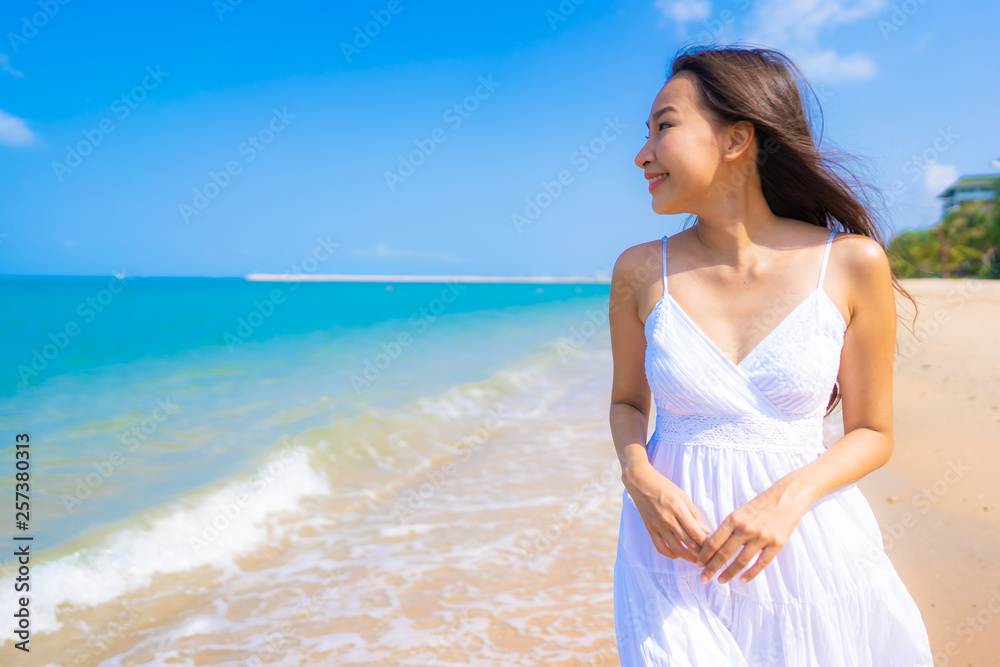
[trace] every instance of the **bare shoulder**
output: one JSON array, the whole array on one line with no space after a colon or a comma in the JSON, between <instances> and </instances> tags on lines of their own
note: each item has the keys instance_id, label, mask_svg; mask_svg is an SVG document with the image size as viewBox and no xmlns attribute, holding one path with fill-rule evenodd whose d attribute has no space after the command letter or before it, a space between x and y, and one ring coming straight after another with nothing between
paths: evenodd
<instances>
[{"instance_id":1,"label":"bare shoulder","mask_svg":"<svg viewBox=\"0 0 1000 667\"><path fill-rule=\"evenodd\" d=\"M642 286L648 283L652 272L660 270L662 241L658 238L657 240L645 242L631 246L622 251L615 262L612 274L612 287L617 286L621 289L626 287L630 290L638 286Z\"/></svg>"},{"instance_id":2,"label":"bare shoulder","mask_svg":"<svg viewBox=\"0 0 1000 667\"><path fill-rule=\"evenodd\" d=\"M877 304L877 308L884 308L886 297L892 300L892 275L888 257L884 248L876 240L864 235L847 232L839 233L834 237L833 244L837 250L831 249L830 264L834 265L844 284L844 292L852 320L858 306L864 307Z\"/></svg>"},{"instance_id":3,"label":"bare shoulder","mask_svg":"<svg viewBox=\"0 0 1000 667\"><path fill-rule=\"evenodd\" d=\"M842 232L835 235L833 240L836 250L832 248L830 261L833 262L836 254L836 262L845 274L855 277L854 284L865 283L872 281L891 280L889 269L889 262L885 250L876 240L864 235L847 232Z\"/></svg>"}]
</instances>

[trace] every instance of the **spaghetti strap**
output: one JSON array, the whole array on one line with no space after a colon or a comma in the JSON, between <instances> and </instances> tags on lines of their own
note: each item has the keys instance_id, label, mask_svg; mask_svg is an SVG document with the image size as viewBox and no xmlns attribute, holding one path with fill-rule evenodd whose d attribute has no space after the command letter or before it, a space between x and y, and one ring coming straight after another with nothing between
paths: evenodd
<instances>
[{"instance_id":1,"label":"spaghetti strap","mask_svg":"<svg viewBox=\"0 0 1000 667\"><path fill-rule=\"evenodd\" d=\"M665 297L667 293L667 275L666 254L667 236L662 236L662 260L663 282L663 291Z\"/></svg>"},{"instance_id":2,"label":"spaghetti strap","mask_svg":"<svg viewBox=\"0 0 1000 667\"><path fill-rule=\"evenodd\" d=\"M837 230L831 230L830 234L826 243L824 253L819 280L817 286L817 290L822 288L830 250L831 244Z\"/></svg>"}]
</instances>

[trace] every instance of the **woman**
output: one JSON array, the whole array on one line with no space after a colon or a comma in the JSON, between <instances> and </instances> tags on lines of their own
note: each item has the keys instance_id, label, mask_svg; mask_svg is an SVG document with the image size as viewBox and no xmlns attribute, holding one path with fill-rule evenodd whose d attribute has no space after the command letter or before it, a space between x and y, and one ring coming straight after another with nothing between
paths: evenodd
<instances>
[{"instance_id":1,"label":"woman","mask_svg":"<svg viewBox=\"0 0 1000 667\"><path fill-rule=\"evenodd\" d=\"M895 336L894 284L883 244L865 207L816 148L793 73L802 74L782 53L770 49L693 47L675 57L669 78L652 103L647 141L634 159L649 181L653 210L660 214L694 213L698 222L680 233L624 250L613 268L610 320L614 367L610 421L625 488L614 579L614 610L621 665L720 666L912 667L933 665L928 638L919 610L884 552L879 526L855 481L888 462L893 448L892 377ZM845 435L825 450L822 420L841 400ZM651 391L656 407L656 429L645 445Z\"/></svg>"}]
</instances>

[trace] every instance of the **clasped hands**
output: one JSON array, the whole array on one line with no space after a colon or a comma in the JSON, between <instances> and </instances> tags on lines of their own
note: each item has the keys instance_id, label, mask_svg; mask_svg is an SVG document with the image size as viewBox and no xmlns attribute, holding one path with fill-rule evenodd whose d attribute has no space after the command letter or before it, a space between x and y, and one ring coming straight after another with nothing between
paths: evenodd
<instances>
[{"instance_id":1,"label":"clasped hands","mask_svg":"<svg viewBox=\"0 0 1000 667\"><path fill-rule=\"evenodd\" d=\"M652 493L640 494L643 507L637 506L658 552L672 559L681 558L702 567L701 581L706 584L738 550L743 549L736 558L718 577L719 584L728 582L747 566L755 555L759 555L756 561L740 578L741 583L749 582L779 553L809 506L783 493L785 486L781 480L729 514L713 533L706 524L699 509L695 507L686 493L664 477L660 476L662 481Z\"/></svg>"}]
</instances>

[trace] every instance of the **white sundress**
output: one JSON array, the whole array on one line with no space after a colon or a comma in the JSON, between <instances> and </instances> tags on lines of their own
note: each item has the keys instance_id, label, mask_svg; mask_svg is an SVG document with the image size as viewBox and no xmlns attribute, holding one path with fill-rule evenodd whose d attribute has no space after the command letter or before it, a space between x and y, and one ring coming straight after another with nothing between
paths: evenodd
<instances>
[{"instance_id":1,"label":"white sundress","mask_svg":"<svg viewBox=\"0 0 1000 667\"><path fill-rule=\"evenodd\" d=\"M700 583L701 567L682 559L670 559L656 551L628 490L624 491L614 576L614 616L617 645L622 666L717 667L933 667L929 639L920 612L884 551L880 529L867 500L853 483L814 501L778 554L750 582L740 584L738 575L723 585L717 579L735 555L706 583ZM656 428L646 446L652 466L687 493L713 532L728 515L792 471L824 453L823 418L837 376L846 322L822 286L834 230L827 240L817 287L736 365L693 322L667 292L666 235L663 239L663 296L645 321L645 371L656 405Z\"/></svg>"}]
</instances>

